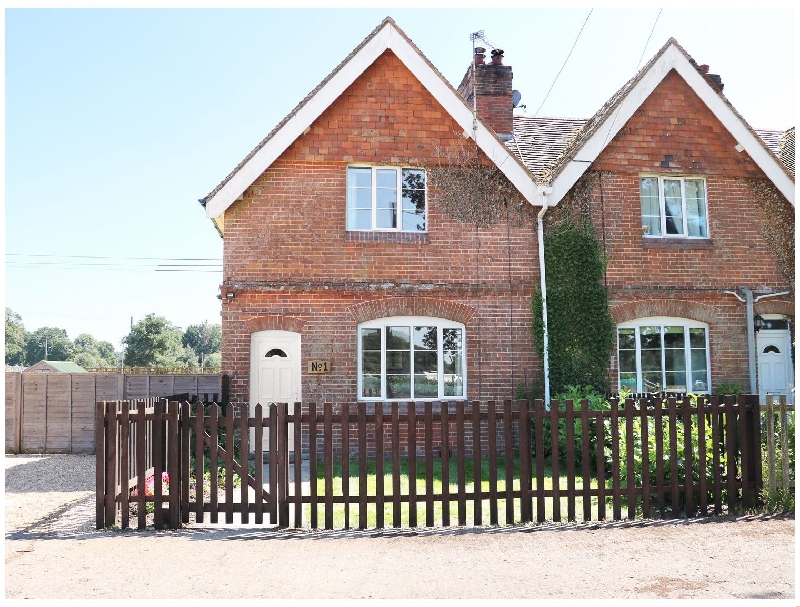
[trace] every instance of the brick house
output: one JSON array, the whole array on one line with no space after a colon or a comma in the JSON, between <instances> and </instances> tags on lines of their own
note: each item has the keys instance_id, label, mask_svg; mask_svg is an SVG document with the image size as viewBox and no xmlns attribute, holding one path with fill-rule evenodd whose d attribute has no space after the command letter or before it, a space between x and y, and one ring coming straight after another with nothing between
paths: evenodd
<instances>
[{"instance_id":1,"label":"brick house","mask_svg":"<svg viewBox=\"0 0 800 607\"><path fill-rule=\"evenodd\" d=\"M792 382L793 267L787 275L760 227L767 223L780 233L783 214L794 214L794 173L779 160L780 134L753 131L721 95L721 87L672 40L589 121L513 116L512 70L498 50L487 64L481 48L457 90L450 85L390 18L384 21L201 202L224 240L222 297L222 367L231 378L230 402L362 402L513 398L540 366L531 334L531 298L541 279L540 233L548 214L585 196L609 259L606 278L619 341L609 369L612 385L634 389L709 392L723 380L748 386L753 364L781 390ZM509 187L491 225L459 221L430 177L447 153L469 149ZM755 338L751 326L756 313L767 323ZM761 192L769 192L773 206L762 205Z\"/></svg>"}]
</instances>

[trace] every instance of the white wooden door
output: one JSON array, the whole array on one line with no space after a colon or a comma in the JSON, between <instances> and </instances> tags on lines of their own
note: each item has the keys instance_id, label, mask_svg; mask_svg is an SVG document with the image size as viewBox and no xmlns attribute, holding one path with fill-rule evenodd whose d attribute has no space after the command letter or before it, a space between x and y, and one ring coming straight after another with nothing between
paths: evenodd
<instances>
[{"instance_id":1,"label":"white wooden door","mask_svg":"<svg viewBox=\"0 0 800 607\"><path fill-rule=\"evenodd\" d=\"M792 402L792 396L789 389L793 382L793 371L791 357L791 338L789 330L771 331L761 330L757 336L758 376L759 393L761 402L765 402L766 394L780 394L787 395L788 402Z\"/></svg>"},{"instance_id":2,"label":"white wooden door","mask_svg":"<svg viewBox=\"0 0 800 607\"><path fill-rule=\"evenodd\" d=\"M299 333L283 331L262 331L251 334L250 415L254 414L256 405L260 403L266 417L270 403L289 403L293 412L293 403L301 401L301 337ZM293 449L293 430L289 429L289 449ZM268 450L268 438L266 430L263 441L264 450ZM254 432L251 430L251 445L254 438Z\"/></svg>"}]
</instances>

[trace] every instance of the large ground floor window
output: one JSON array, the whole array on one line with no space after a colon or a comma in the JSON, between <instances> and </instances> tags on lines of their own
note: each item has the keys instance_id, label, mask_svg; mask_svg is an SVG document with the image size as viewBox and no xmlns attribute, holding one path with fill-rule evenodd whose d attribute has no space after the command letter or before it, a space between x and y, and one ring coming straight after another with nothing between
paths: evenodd
<instances>
[{"instance_id":1,"label":"large ground floor window","mask_svg":"<svg viewBox=\"0 0 800 607\"><path fill-rule=\"evenodd\" d=\"M465 360L465 330L463 324L432 317L390 317L358 324L358 392L360 400L417 400L462 399L466 393Z\"/></svg>"},{"instance_id":2,"label":"large ground floor window","mask_svg":"<svg viewBox=\"0 0 800 607\"><path fill-rule=\"evenodd\" d=\"M710 366L708 325L687 319L663 317L649 317L618 324L619 387L637 392L651 392L706 393L710 391Z\"/></svg>"}]
</instances>

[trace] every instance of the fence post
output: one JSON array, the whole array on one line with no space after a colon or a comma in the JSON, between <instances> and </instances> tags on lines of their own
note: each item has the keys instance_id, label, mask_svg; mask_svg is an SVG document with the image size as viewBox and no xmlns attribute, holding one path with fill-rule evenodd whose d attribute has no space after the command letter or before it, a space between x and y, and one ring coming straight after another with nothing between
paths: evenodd
<instances>
[{"instance_id":1,"label":"fence post","mask_svg":"<svg viewBox=\"0 0 800 607\"><path fill-rule=\"evenodd\" d=\"M532 521L531 495L530 496L531 480L531 456L530 433L530 425L528 415L529 400L519 400L519 441L520 475L521 511L521 522L526 523Z\"/></svg>"},{"instance_id":2,"label":"fence post","mask_svg":"<svg viewBox=\"0 0 800 607\"><path fill-rule=\"evenodd\" d=\"M107 402L96 402L96 409L95 432L96 474L96 528L101 529L105 528L105 495L106 491L105 480L106 448L105 433L106 414Z\"/></svg>"},{"instance_id":3,"label":"fence post","mask_svg":"<svg viewBox=\"0 0 800 607\"><path fill-rule=\"evenodd\" d=\"M181 485L180 466L181 436L179 422L179 403L171 400L168 404L169 413L168 420L168 444L167 451L168 455L167 466L169 479L169 528L174 529L180 528L180 489ZM246 480L242 479L243 484L246 484Z\"/></svg>"},{"instance_id":4,"label":"fence post","mask_svg":"<svg viewBox=\"0 0 800 607\"><path fill-rule=\"evenodd\" d=\"M279 403L277 406L277 414L278 438L276 447L277 453L278 473L278 526L284 528L289 526L289 507L287 499L288 459L288 425L286 420L288 403Z\"/></svg>"},{"instance_id":5,"label":"fence post","mask_svg":"<svg viewBox=\"0 0 800 607\"><path fill-rule=\"evenodd\" d=\"M788 422L787 403L787 399L786 395L780 395L780 414L781 436L781 448L782 478L781 485L782 489L789 489L789 458L787 454L788 446L788 433L787 426Z\"/></svg>"},{"instance_id":6,"label":"fence post","mask_svg":"<svg viewBox=\"0 0 800 607\"><path fill-rule=\"evenodd\" d=\"M117 416L120 405L120 401L115 401L106 409L105 420L105 435L106 455L104 464L105 478L105 488L104 495L105 507L104 526L108 527L116 524L116 506L115 502L116 494L116 480L118 450L117 439Z\"/></svg>"},{"instance_id":7,"label":"fence post","mask_svg":"<svg viewBox=\"0 0 800 607\"><path fill-rule=\"evenodd\" d=\"M774 418L774 402L772 394L767 394L766 399L766 423L767 445L768 471L768 492L774 492L777 484L776 479L775 437Z\"/></svg>"}]
</instances>

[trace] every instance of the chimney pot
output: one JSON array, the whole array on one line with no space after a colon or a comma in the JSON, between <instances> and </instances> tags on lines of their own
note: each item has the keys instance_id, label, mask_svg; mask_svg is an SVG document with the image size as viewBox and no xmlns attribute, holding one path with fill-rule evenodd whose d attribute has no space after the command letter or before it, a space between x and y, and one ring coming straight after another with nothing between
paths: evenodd
<instances>
[{"instance_id":1,"label":"chimney pot","mask_svg":"<svg viewBox=\"0 0 800 607\"><path fill-rule=\"evenodd\" d=\"M504 52L502 49L493 49L491 53L492 59L492 65L502 65L503 56Z\"/></svg>"},{"instance_id":2,"label":"chimney pot","mask_svg":"<svg viewBox=\"0 0 800 607\"><path fill-rule=\"evenodd\" d=\"M475 55L474 59L475 61L475 65L485 65L485 53L486 49L482 47L477 47L474 49Z\"/></svg>"},{"instance_id":3,"label":"chimney pot","mask_svg":"<svg viewBox=\"0 0 800 607\"><path fill-rule=\"evenodd\" d=\"M708 74L710 68L709 65L705 64L703 64L699 66L703 74Z\"/></svg>"}]
</instances>

